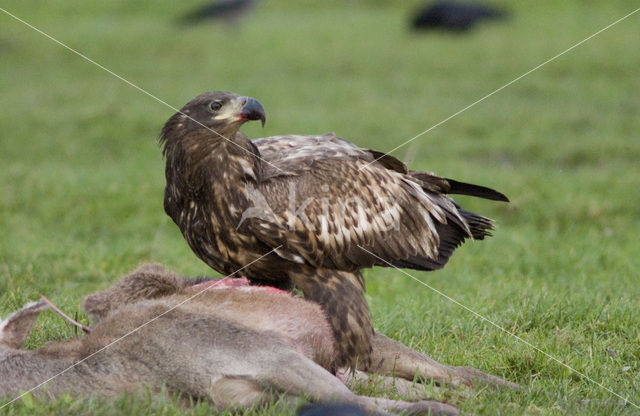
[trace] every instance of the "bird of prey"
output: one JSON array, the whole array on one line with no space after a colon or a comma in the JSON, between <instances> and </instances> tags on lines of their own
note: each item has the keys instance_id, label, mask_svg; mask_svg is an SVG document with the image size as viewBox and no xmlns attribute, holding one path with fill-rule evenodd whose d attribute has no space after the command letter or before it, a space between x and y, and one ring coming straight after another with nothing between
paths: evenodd
<instances>
[{"instance_id":1,"label":"bird of prey","mask_svg":"<svg viewBox=\"0 0 640 416\"><path fill-rule=\"evenodd\" d=\"M337 367L354 367L357 360L365 363L371 350L370 341L373 331L364 294L365 286L360 270L374 265L429 270L442 268L456 248L467 238L482 239L490 234L492 220L460 208L447 194L467 194L500 201L509 201L504 195L491 189L440 177L428 172L408 170L404 163L389 155L361 148L332 134L313 136L277 136L251 141L238 128L248 120L265 120L264 108L256 99L225 92L205 92L191 100L164 124L160 137L166 164L165 211L178 226L193 252L208 265L224 275L239 271L254 283L301 290L305 297L322 305L336 336L338 355Z\"/></svg>"}]
</instances>

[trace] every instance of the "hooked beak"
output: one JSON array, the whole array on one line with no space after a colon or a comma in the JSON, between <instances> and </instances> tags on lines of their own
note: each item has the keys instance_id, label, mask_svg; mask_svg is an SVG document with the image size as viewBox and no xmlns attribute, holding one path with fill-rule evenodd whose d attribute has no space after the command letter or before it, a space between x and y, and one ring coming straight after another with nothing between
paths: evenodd
<instances>
[{"instance_id":1,"label":"hooked beak","mask_svg":"<svg viewBox=\"0 0 640 416\"><path fill-rule=\"evenodd\" d=\"M264 109L260 102L253 98L249 97L240 97L240 102L243 103L240 113L238 114L239 118L246 121L249 120L260 120L263 127L264 127L266 120L265 110Z\"/></svg>"}]
</instances>

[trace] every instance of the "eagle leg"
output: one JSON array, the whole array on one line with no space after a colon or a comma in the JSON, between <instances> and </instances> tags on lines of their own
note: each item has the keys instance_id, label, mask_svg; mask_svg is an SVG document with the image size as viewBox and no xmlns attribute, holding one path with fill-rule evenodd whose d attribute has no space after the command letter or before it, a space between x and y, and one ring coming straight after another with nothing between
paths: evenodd
<instances>
[{"instance_id":1,"label":"eagle leg","mask_svg":"<svg viewBox=\"0 0 640 416\"><path fill-rule=\"evenodd\" d=\"M337 357L335 370L339 368L348 367L354 369L358 362L365 366L369 363L371 351L371 339L374 333L370 319L368 306L364 294L364 281L359 271L351 272L323 268L317 269L308 268L303 266L299 271L289 271L289 275L296 287L302 291L306 299L313 301L321 305L332 328L336 342Z\"/></svg>"}]
</instances>

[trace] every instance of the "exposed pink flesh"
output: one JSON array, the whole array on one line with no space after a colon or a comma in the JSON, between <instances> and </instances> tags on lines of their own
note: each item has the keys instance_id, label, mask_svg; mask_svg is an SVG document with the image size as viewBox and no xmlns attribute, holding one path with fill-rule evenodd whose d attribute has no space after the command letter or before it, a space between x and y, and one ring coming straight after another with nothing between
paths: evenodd
<instances>
[{"instance_id":1,"label":"exposed pink flesh","mask_svg":"<svg viewBox=\"0 0 640 416\"><path fill-rule=\"evenodd\" d=\"M285 291L269 286L251 286L249 280L245 277L238 278L232 278L214 279L190 286L187 290L197 292L205 290L216 289L243 288L243 290L262 291L269 293L286 293Z\"/></svg>"}]
</instances>

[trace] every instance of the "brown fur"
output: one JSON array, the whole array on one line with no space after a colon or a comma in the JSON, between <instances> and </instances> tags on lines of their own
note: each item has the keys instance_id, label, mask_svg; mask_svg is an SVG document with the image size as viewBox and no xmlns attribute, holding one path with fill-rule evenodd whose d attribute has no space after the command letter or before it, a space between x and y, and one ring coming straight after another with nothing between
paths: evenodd
<instances>
[{"instance_id":1,"label":"brown fur","mask_svg":"<svg viewBox=\"0 0 640 416\"><path fill-rule=\"evenodd\" d=\"M211 315L226 321L245 326L256 331L272 332L281 336L295 349L325 368L330 369L335 365L334 339L323 311L317 304L309 302L285 292L253 287L234 289L212 287L200 293L189 290L187 279L181 278L158 265L145 265L125 277L110 289L87 296L83 302L84 310L98 320L107 316L114 310L124 305L134 304L146 300L154 299L153 305L162 305L168 308L181 304L180 309L194 314ZM163 290L153 290L154 285Z\"/></svg>"},{"instance_id":2,"label":"brown fur","mask_svg":"<svg viewBox=\"0 0 640 416\"><path fill-rule=\"evenodd\" d=\"M471 387L482 385L493 387L519 388L516 384L471 367L454 367L442 364L378 332L371 332L371 360L358 363L358 370L371 374L388 375L410 380L416 377L441 383ZM179 276L157 264L147 264L140 267L125 277L109 289L87 296L83 303L84 310L98 318L96 311L110 312L110 308L115 308L145 298L155 298L159 291L151 289L155 285L164 288L170 286L176 289L173 293L166 291L165 296L174 295L177 299L190 298L196 294L192 289L193 279ZM303 339L309 335L286 333L282 330L292 324L307 331L315 327L323 329L319 332L329 345L333 340L332 334L327 328L324 313L313 303L297 297L293 303L289 295L286 310L283 304L260 292L253 292L253 299L258 298L261 305L269 304L272 308L270 315L281 326L274 329L294 342L298 339ZM246 323L255 323L254 315L262 310L238 299L234 304L230 319ZM216 304L209 302L207 307L224 312L230 303ZM212 295L211 292L219 289L211 289L205 295L223 302L221 291ZM322 293L322 287L330 287L336 283L323 283L321 276L317 293ZM328 369L333 369L336 364L321 360L319 363ZM358 288L363 287L364 282L361 277L352 284ZM329 314L329 319L339 319L342 315L334 312ZM331 325L332 329L346 324L335 322ZM262 322L252 328L260 330ZM302 320L302 325L297 325L296 319ZM348 278L338 282L350 281ZM190 302L199 298L195 296Z\"/></svg>"},{"instance_id":3,"label":"brown fur","mask_svg":"<svg viewBox=\"0 0 640 416\"><path fill-rule=\"evenodd\" d=\"M371 374L391 375L412 381L414 377L433 380L437 382L470 387L477 385L517 388L516 384L471 367L455 367L444 365L377 332L371 332L371 360L359 363L358 369ZM116 308L123 304L144 298L139 288L144 288L147 294L158 292L147 288L157 283L161 288L170 285L176 289L172 295L192 297L195 293L190 285L194 283L193 279L178 276L158 264L148 264L140 267L109 289L86 297L83 303L84 310L95 315L96 310L109 312L108 308ZM292 324L297 328L304 328L308 332L315 324L327 343L333 342L332 333L326 329L325 315L315 304L296 297L294 302L288 301L286 310L280 302L269 302L275 298L265 297L259 292L254 292L254 298L260 298L260 304L270 303L272 309L269 314L271 318L278 319L278 325L283 325L275 331L280 331ZM233 303L232 319L251 324L254 320L254 314L264 309L252 306L239 300ZM229 307L229 303L215 305L210 302L207 306L219 311ZM320 286L317 293L322 293L322 287L331 287L334 283L323 283L322 277L318 277ZM285 334L290 340L303 339L308 335L295 336L295 332ZM360 289L364 284L361 277L352 284ZM330 319L339 319L342 315L337 313L329 314ZM331 364L321 364L328 369L333 368L335 363ZM337 322L330 326L334 328L344 324ZM298 319L304 322L299 326L294 321ZM213 288L205 294L211 297L211 291L218 290ZM254 325L254 329L260 329L260 325ZM339 282L351 281L345 278Z\"/></svg>"},{"instance_id":4,"label":"brown fur","mask_svg":"<svg viewBox=\"0 0 640 416\"><path fill-rule=\"evenodd\" d=\"M330 363L333 346L330 329L318 306L287 294L259 288L241 289L209 289L190 299L195 294L187 289L158 298L142 299L146 296L156 297L158 291L148 289L157 284L161 287L182 287L175 275L148 265L128 276L109 290L89 296L85 302L89 312L96 313L98 320L89 334L77 340L52 344L37 350L20 349L31 325L45 307L43 303L28 306L7 318L0 328L0 397L14 396L52 378L45 386L48 396L54 398L68 392L78 396L114 396L126 391L136 392L144 388L156 391L163 387L190 397L209 399L220 408L240 408L263 403L277 394L306 397L314 401L336 400L356 404L378 415L387 412L408 412L412 414L458 414L451 405L425 400L413 403L353 395L339 380L312 360Z\"/></svg>"}]
</instances>

